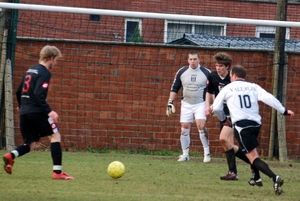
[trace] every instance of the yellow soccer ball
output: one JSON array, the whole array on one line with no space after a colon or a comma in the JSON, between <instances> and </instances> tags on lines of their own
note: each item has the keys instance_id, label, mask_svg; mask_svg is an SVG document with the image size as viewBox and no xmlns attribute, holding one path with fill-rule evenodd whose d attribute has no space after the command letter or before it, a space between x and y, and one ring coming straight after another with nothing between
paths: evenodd
<instances>
[{"instance_id":1,"label":"yellow soccer ball","mask_svg":"<svg viewBox=\"0 0 300 201\"><path fill-rule=\"evenodd\" d=\"M125 167L123 163L119 161L115 161L111 163L110 163L107 169L107 171L110 177L114 178L115 179L121 178L124 175L125 171Z\"/></svg>"}]
</instances>

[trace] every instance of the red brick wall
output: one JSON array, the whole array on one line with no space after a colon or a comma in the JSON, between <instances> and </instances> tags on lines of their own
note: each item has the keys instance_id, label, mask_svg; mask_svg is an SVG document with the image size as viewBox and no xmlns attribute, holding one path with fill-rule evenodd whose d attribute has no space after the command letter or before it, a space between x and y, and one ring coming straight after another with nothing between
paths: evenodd
<instances>
[{"instance_id":1,"label":"red brick wall","mask_svg":"<svg viewBox=\"0 0 300 201\"><path fill-rule=\"evenodd\" d=\"M180 101L180 96L175 100L176 114L170 117L165 116L165 111L171 85L175 72L182 66L187 64L186 56L189 49L182 47L171 47L154 45L142 46L112 43L78 43L54 42L50 44L60 48L64 56L52 71L53 75L50 85L48 100L51 107L59 113L60 117L59 127L62 135L63 147L67 149L85 148L89 147L104 149L126 149L135 151L144 150L180 150L180 125L179 121ZM234 57L234 62L244 65L248 71L248 80L256 82L271 92L272 82L273 54L268 52L240 51L226 51ZM18 40L16 48L16 57L14 69L14 91L27 68L38 62L38 52L48 42L28 41ZM298 54L289 54L287 89L287 107L299 114L299 76L297 76L297 68L300 58ZM292 119L287 118L286 124L288 152L289 157L298 157L300 149L300 139L299 116ZM263 155L267 155L269 139L271 108L261 104L261 112L263 125L259 139L261 143L260 150ZM210 134L212 156L220 156L223 151L218 141L219 131L219 124L216 117L211 117L207 120ZM214 66L212 55L222 50L203 49L197 48L201 55L201 64L214 71ZM191 133L191 150L197 152L203 152L197 131L194 124ZM16 145L21 143L18 125L18 117L15 113L15 119Z\"/></svg>"},{"instance_id":2,"label":"red brick wall","mask_svg":"<svg viewBox=\"0 0 300 201\"><path fill-rule=\"evenodd\" d=\"M206 16L253 19L268 20L276 20L276 3L249 2L234 0L204 0L198 1L190 0L183 2L176 0L161 1L129 0L112 1L108 0L98 1L94 0L90 1L73 1L51 0L44 4L49 5L101 9L148 12L156 13L179 14L185 15ZM81 39L108 41L115 41L115 34L121 35L121 41L124 41L125 21L124 17L108 16L101 16L100 21L90 21L90 16L86 14L60 13L52 12L40 12L36 11L20 10L19 15L20 20L18 24L18 36L31 37L58 38ZM164 20L157 20L144 18L142 21L142 32L145 42L152 43L160 43L164 42L163 38L164 32ZM226 36L231 36L255 37L255 32L256 26L250 25L227 24ZM288 4L287 21L298 21L300 16L299 10L300 4ZM300 35L299 28L291 28L290 39L299 39ZM43 4L42 2L34 0L24 0L19 3L32 4Z\"/></svg>"}]
</instances>

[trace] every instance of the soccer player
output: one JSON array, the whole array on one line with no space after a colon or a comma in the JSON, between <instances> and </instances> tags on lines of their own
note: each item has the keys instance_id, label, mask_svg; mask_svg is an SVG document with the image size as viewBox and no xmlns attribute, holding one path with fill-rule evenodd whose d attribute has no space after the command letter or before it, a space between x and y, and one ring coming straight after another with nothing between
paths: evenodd
<instances>
[{"instance_id":1,"label":"soccer player","mask_svg":"<svg viewBox=\"0 0 300 201\"><path fill-rule=\"evenodd\" d=\"M225 86L220 92L214 101L213 106L213 111L222 123L230 125L232 120L232 123L235 137L239 143L239 146L246 155L252 165L272 179L274 183L275 194L279 196L282 192L282 187L284 180L270 169L267 163L260 159L256 148L259 144L257 139L261 126L261 117L259 114L259 106L258 101L261 101L277 110L279 112L284 115L294 116L294 112L290 110L286 110L284 106L271 94L255 83L246 82L246 69L240 65L234 65L230 71L231 83ZM226 102L230 112L231 121L226 115L224 112L224 101Z\"/></svg>"},{"instance_id":2,"label":"soccer player","mask_svg":"<svg viewBox=\"0 0 300 201\"><path fill-rule=\"evenodd\" d=\"M58 115L55 111L51 109L46 99L48 91L51 74L49 70L53 68L57 62L57 61L62 55L58 47L46 45L41 49L40 54L39 64L35 65L28 69L16 92L17 99L19 106L17 109L20 114L20 128L24 144L18 147L14 150L8 153L3 156L4 164L4 168L7 173L11 175L15 157L16 158L25 155L34 149L37 141L42 137L48 136L51 143L51 155L53 163L53 169L52 178L54 179L73 180L73 177L62 171L62 160L61 137L56 124L58 121Z\"/></svg>"},{"instance_id":3,"label":"soccer player","mask_svg":"<svg viewBox=\"0 0 300 201\"><path fill-rule=\"evenodd\" d=\"M170 93L166 113L168 117L173 113L175 113L175 108L173 103L180 89L183 88L182 94L180 119L181 125L181 134L180 139L182 151L183 154L179 156L178 161L188 161L189 159L190 133L191 125L195 121L199 132L199 136L203 146L204 152L204 157L203 162L207 163L211 161L210 154L208 135L207 129L205 127L206 122L205 109L205 96L207 81L208 74L210 73L210 70L200 65L200 54L196 51L190 51L188 54L188 62L189 66L185 66L179 69L176 74L171 89Z\"/></svg>"},{"instance_id":4,"label":"soccer player","mask_svg":"<svg viewBox=\"0 0 300 201\"><path fill-rule=\"evenodd\" d=\"M230 68L232 64L232 59L230 55L225 52L220 52L213 56L214 59L216 71L211 72L208 78L208 83L206 97L206 109L205 111L206 115L211 115L211 111L210 106L214 99L225 86L230 83ZM237 145L234 145L234 138L233 129L231 126L225 125L220 122L220 130L221 130L219 138L220 142L224 149L226 154L227 163L229 171L226 175L220 177L221 180L238 180L237 170L235 156L246 162L250 164L250 162L243 152L239 149ZM251 167L253 173L251 179L247 182L251 185L255 185L262 186L262 181L260 177L259 172L255 167ZM226 116L229 117L230 115L229 110L226 103L224 102L223 108Z\"/></svg>"}]
</instances>

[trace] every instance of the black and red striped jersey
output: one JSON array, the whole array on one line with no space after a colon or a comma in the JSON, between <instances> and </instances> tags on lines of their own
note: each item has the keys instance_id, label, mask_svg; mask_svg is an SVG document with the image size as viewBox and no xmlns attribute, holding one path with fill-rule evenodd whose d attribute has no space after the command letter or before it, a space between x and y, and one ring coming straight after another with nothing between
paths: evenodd
<instances>
[{"instance_id":1,"label":"black and red striped jersey","mask_svg":"<svg viewBox=\"0 0 300 201\"><path fill-rule=\"evenodd\" d=\"M28 69L17 90L16 94L20 109L20 115L31 113L39 113L44 112L47 114L52 111L47 101L47 96L51 74L47 68L40 64L38 64Z\"/></svg>"}]
</instances>

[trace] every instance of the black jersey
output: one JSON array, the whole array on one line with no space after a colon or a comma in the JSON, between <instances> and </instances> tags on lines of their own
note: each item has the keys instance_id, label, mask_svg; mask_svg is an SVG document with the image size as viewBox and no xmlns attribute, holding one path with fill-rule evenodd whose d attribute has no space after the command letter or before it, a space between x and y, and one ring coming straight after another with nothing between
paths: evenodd
<instances>
[{"instance_id":1,"label":"black jersey","mask_svg":"<svg viewBox=\"0 0 300 201\"><path fill-rule=\"evenodd\" d=\"M224 79L220 78L220 77L216 71L212 72L211 72L208 77L208 81L207 92L216 96L217 96L223 87L230 83L230 76L228 72L227 76Z\"/></svg>"},{"instance_id":2,"label":"black jersey","mask_svg":"<svg viewBox=\"0 0 300 201\"><path fill-rule=\"evenodd\" d=\"M208 81L207 92L211 94L214 94L216 98L217 96L222 89L228 84L231 82L230 79L230 74L228 73L226 77L223 79L220 77L216 71L209 73ZM226 115L229 115L229 110L226 103L224 103L224 111Z\"/></svg>"},{"instance_id":3,"label":"black jersey","mask_svg":"<svg viewBox=\"0 0 300 201\"><path fill-rule=\"evenodd\" d=\"M38 64L28 69L25 76L19 86L17 90L16 94L20 109L20 115L31 113L44 113L48 114L52 111L46 99L48 91L49 82L51 77L51 74L46 67L40 64Z\"/></svg>"}]
</instances>

